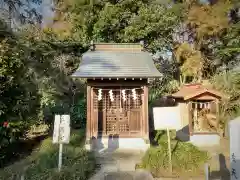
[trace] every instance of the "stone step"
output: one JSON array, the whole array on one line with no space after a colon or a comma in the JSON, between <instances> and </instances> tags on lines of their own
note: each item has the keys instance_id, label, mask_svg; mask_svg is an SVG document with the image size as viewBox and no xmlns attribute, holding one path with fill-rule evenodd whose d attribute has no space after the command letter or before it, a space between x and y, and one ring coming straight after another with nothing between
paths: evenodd
<instances>
[{"instance_id":1,"label":"stone step","mask_svg":"<svg viewBox=\"0 0 240 180\"><path fill-rule=\"evenodd\" d=\"M104 172L111 172L115 169L117 171L135 171L135 168L136 164L140 161L137 161L129 159L130 160L124 159L117 159L113 161L101 160L100 162L98 159L97 163L103 170L104 168Z\"/></svg>"},{"instance_id":2,"label":"stone step","mask_svg":"<svg viewBox=\"0 0 240 180\"><path fill-rule=\"evenodd\" d=\"M127 172L122 171L108 172L109 173L104 172L100 172L89 180L154 180L152 176L148 171L142 170L137 170L139 171Z\"/></svg>"},{"instance_id":3,"label":"stone step","mask_svg":"<svg viewBox=\"0 0 240 180\"><path fill-rule=\"evenodd\" d=\"M97 174L90 180L112 180L110 179L119 180L129 180L126 178L135 178L137 180L142 180L136 177L135 167L137 163L141 162L141 158L143 157L144 153L143 154L140 150L132 149L120 149L122 148L113 151L108 149L107 149L101 152L95 150L97 163L100 166L99 171L95 173ZM139 170L138 173L136 174L139 174Z\"/></svg>"}]
</instances>

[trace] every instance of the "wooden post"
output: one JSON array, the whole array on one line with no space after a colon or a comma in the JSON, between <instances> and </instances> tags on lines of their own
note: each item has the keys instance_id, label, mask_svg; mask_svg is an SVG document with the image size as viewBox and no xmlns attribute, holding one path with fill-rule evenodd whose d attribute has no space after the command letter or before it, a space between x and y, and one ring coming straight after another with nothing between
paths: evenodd
<instances>
[{"instance_id":1,"label":"wooden post","mask_svg":"<svg viewBox=\"0 0 240 180\"><path fill-rule=\"evenodd\" d=\"M86 129L87 127L86 132L86 140L89 141L91 137L91 132L90 134L91 126L91 86L87 86L87 125Z\"/></svg>"},{"instance_id":2,"label":"wooden post","mask_svg":"<svg viewBox=\"0 0 240 180\"><path fill-rule=\"evenodd\" d=\"M106 91L103 91L103 95L104 101L103 100L104 105L102 106L104 106L103 111L103 119L102 117L103 123L103 135L106 135L107 133L107 128L106 130L107 121L106 123L107 118L106 120L107 114L107 96Z\"/></svg>"},{"instance_id":3,"label":"wooden post","mask_svg":"<svg viewBox=\"0 0 240 180\"><path fill-rule=\"evenodd\" d=\"M220 121L219 114L219 101L217 98L215 102L216 102L216 114L217 128L218 133L219 131L219 125Z\"/></svg>"},{"instance_id":4,"label":"wooden post","mask_svg":"<svg viewBox=\"0 0 240 180\"><path fill-rule=\"evenodd\" d=\"M148 88L145 84L144 89L144 103L143 101L144 105L144 112L143 116L144 120L143 125L144 135L147 141L148 139L149 141L149 120L148 116L149 118L148 109Z\"/></svg>"},{"instance_id":5,"label":"wooden post","mask_svg":"<svg viewBox=\"0 0 240 180\"><path fill-rule=\"evenodd\" d=\"M141 117L140 126L141 136L144 136L144 132L145 120L145 105L146 107L145 98L145 92L143 88L143 92L141 96L142 100L142 109L141 114L142 112Z\"/></svg>"},{"instance_id":6,"label":"wooden post","mask_svg":"<svg viewBox=\"0 0 240 180\"><path fill-rule=\"evenodd\" d=\"M58 171L60 172L61 171L62 163L62 157L63 145L61 142L59 145L59 154L58 167Z\"/></svg>"},{"instance_id":7,"label":"wooden post","mask_svg":"<svg viewBox=\"0 0 240 180\"><path fill-rule=\"evenodd\" d=\"M205 180L209 180L209 166L206 162L205 166L204 170L205 168Z\"/></svg>"},{"instance_id":8,"label":"wooden post","mask_svg":"<svg viewBox=\"0 0 240 180\"><path fill-rule=\"evenodd\" d=\"M189 119L189 134L191 137L193 130L193 128L192 123L193 125L192 111L191 113L192 102L188 102L187 105L189 116L188 115Z\"/></svg>"},{"instance_id":9,"label":"wooden post","mask_svg":"<svg viewBox=\"0 0 240 180\"><path fill-rule=\"evenodd\" d=\"M20 180L24 180L25 179L23 174L22 176L21 174Z\"/></svg>"},{"instance_id":10,"label":"wooden post","mask_svg":"<svg viewBox=\"0 0 240 180\"><path fill-rule=\"evenodd\" d=\"M94 106L94 99L95 93L93 89L95 88L91 87L91 94L90 92L91 96L90 100L91 102L91 106L89 107L91 110L91 119L90 117L91 125L90 134L91 138L93 137L97 138L95 132L96 134L95 128L96 130L96 126L97 116L98 112L95 112L99 109L96 110Z\"/></svg>"},{"instance_id":11,"label":"wooden post","mask_svg":"<svg viewBox=\"0 0 240 180\"><path fill-rule=\"evenodd\" d=\"M169 128L167 128L168 143L168 147L169 161L169 167L171 174L172 172L172 159L171 148L171 144L170 137Z\"/></svg>"},{"instance_id":12,"label":"wooden post","mask_svg":"<svg viewBox=\"0 0 240 180\"><path fill-rule=\"evenodd\" d=\"M99 112L98 105L99 105L97 100L97 102L93 102L96 100L94 100L97 95L96 92L95 93L93 86L91 89L91 121L92 123L91 134L92 132L91 136L97 138L98 136L98 119L99 121L98 112L99 114L98 110Z\"/></svg>"},{"instance_id":13,"label":"wooden post","mask_svg":"<svg viewBox=\"0 0 240 180\"><path fill-rule=\"evenodd\" d=\"M198 119L198 103L195 102L194 109L192 106L193 104L192 102L190 108L191 109L192 108L192 113L191 110L190 110L190 114L194 115L190 117L194 117L192 119L192 123L190 124L194 124L192 126L192 132L194 132L194 130L199 130L199 126L201 129Z\"/></svg>"}]
</instances>

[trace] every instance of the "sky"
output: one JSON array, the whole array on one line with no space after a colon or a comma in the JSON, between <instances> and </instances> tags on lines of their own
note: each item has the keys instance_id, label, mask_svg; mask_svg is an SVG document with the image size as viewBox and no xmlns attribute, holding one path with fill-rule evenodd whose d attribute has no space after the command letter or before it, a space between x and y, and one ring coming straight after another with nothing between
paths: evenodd
<instances>
[{"instance_id":1,"label":"sky","mask_svg":"<svg viewBox=\"0 0 240 180\"><path fill-rule=\"evenodd\" d=\"M43 25L44 25L51 22L53 18L54 14L53 10L52 12L53 6L53 0L41 0L42 2L38 4L37 3L29 2L28 4L28 0L21 0L21 1L24 5L20 7L15 7L17 8L17 12L19 11L20 13L25 14L25 10L36 9L37 12L43 16ZM8 19L9 13L7 4L2 0L0 0L0 18L1 18L7 21ZM17 19L14 19L14 24L12 24L12 28L13 26L14 25L18 25L19 21L18 23Z\"/></svg>"},{"instance_id":2,"label":"sky","mask_svg":"<svg viewBox=\"0 0 240 180\"><path fill-rule=\"evenodd\" d=\"M54 15L54 13L52 9L53 9L54 5L52 0L41 0L43 1L40 7L40 12L42 13L43 17L43 26L49 23L51 23Z\"/></svg>"}]
</instances>

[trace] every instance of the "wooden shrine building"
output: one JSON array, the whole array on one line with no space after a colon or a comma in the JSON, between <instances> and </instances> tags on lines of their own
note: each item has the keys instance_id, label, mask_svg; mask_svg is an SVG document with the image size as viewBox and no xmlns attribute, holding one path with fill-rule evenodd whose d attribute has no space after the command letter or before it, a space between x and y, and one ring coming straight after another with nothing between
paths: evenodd
<instances>
[{"instance_id":1,"label":"wooden shrine building","mask_svg":"<svg viewBox=\"0 0 240 180\"><path fill-rule=\"evenodd\" d=\"M219 105L222 98L225 98L225 96L219 92L211 88L212 87L205 86L199 83L194 84L188 84L181 87L179 91L171 95L175 99L175 103L180 107L181 124L182 128L183 128L183 133L188 134L190 138L189 140L194 144L198 145L215 144L219 143L220 134L222 134L221 129L219 125L220 121L219 116ZM187 126L187 131L184 130Z\"/></svg>"},{"instance_id":2,"label":"wooden shrine building","mask_svg":"<svg viewBox=\"0 0 240 180\"><path fill-rule=\"evenodd\" d=\"M92 44L90 50L83 54L81 63L76 71L72 76L75 78L87 78L87 129L86 134L87 142L92 139L109 139L109 137L118 137L119 141L123 139L126 141L119 142L120 145L126 146L126 144L133 145L137 148L136 143L138 139L149 140L148 103L148 79L162 76L155 66L151 54L145 51L142 44L126 44L104 43L100 43L96 44Z\"/></svg>"}]
</instances>

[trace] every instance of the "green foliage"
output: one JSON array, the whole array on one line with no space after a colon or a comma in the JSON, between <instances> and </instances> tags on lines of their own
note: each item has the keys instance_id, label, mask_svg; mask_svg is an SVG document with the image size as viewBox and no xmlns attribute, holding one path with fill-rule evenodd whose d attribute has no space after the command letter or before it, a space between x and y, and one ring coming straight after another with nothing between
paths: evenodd
<instances>
[{"instance_id":1,"label":"green foliage","mask_svg":"<svg viewBox=\"0 0 240 180\"><path fill-rule=\"evenodd\" d=\"M238 56L240 52L240 34L239 36L240 28L240 22L231 25L227 30L226 34L223 36L221 38L215 46L214 48L216 49L216 55L218 59L220 59L223 64L228 65L228 68L231 69L235 67L237 65L239 65L239 61Z\"/></svg>"},{"instance_id":2,"label":"green foliage","mask_svg":"<svg viewBox=\"0 0 240 180\"><path fill-rule=\"evenodd\" d=\"M189 143L178 141L173 138L175 134L172 134L171 137L172 158L173 174L177 176L190 176L197 172L198 173L203 173L204 164L209 158L207 152L202 151L193 145ZM144 156L140 165L143 168L150 170L155 177L161 177L165 175L169 175L169 155L168 150L167 137L165 132L160 132L156 136L156 140L160 146L156 147L151 147Z\"/></svg>"},{"instance_id":3,"label":"green foliage","mask_svg":"<svg viewBox=\"0 0 240 180\"><path fill-rule=\"evenodd\" d=\"M152 50L161 50L165 47L169 49L171 48L172 38L172 34L174 29L179 21L181 17L172 9L169 9L162 5L152 4L148 5L144 5L140 7L138 12L137 15L134 15L131 17L129 25L125 28L124 39L127 42L133 42L138 41L142 39L146 40L147 45L148 43L148 48Z\"/></svg>"},{"instance_id":4,"label":"green foliage","mask_svg":"<svg viewBox=\"0 0 240 180\"><path fill-rule=\"evenodd\" d=\"M0 171L0 179L5 180L12 180L17 177L24 173L26 179L33 180L37 179L42 180L46 179L51 180L57 179L62 180L66 179L73 180L79 179L80 180L87 180L93 172L95 168L95 160L93 154L86 151L81 147L84 139L84 131L74 131L71 136L71 140L69 145L63 145L63 167L61 172L59 173L57 169L58 151L58 146L52 144L51 138L46 139L41 143L40 147L33 152L31 156L19 163L14 164Z\"/></svg>"},{"instance_id":5,"label":"green foliage","mask_svg":"<svg viewBox=\"0 0 240 180\"><path fill-rule=\"evenodd\" d=\"M122 1L82 1L71 0L69 1L61 1L57 3L58 9L56 16L56 21L49 28L55 31L59 31L59 26L69 33L67 39L73 39L80 42L85 45L89 44L90 40L93 40L99 42L138 42L145 39L146 47L150 52L154 52L165 49L169 50L173 49L173 41L172 34L183 16L182 16L185 6L182 4L172 4L172 7L169 7L164 3L156 1L130 1L126 0ZM169 75L163 74L167 77L162 80L156 80L150 85L152 86L150 99L153 99L169 89L176 89L176 81L168 76L173 76L173 72L168 72ZM169 88L164 86L169 83ZM63 33L62 38L66 37Z\"/></svg>"},{"instance_id":6,"label":"green foliage","mask_svg":"<svg viewBox=\"0 0 240 180\"><path fill-rule=\"evenodd\" d=\"M23 135L25 129L29 126L28 124L21 121L18 121L14 122L10 122L9 125L8 129L9 131L9 136L11 140L11 142L13 142L17 140L21 137L23 137L24 133Z\"/></svg>"},{"instance_id":7,"label":"green foliage","mask_svg":"<svg viewBox=\"0 0 240 180\"><path fill-rule=\"evenodd\" d=\"M214 36L221 34L228 26L229 19L228 16L229 10L231 9L232 5L229 1L221 1L221 0L211 6L207 5L193 5L190 9L188 15L187 20L190 26L195 28L199 40L205 38L205 37Z\"/></svg>"},{"instance_id":8,"label":"green foliage","mask_svg":"<svg viewBox=\"0 0 240 180\"><path fill-rule=\"evenodd\" d=\"M225 75L219 67L232 63L235 67L239 62L239 22L230 20L227 14L235 5L230 1L220 1L213 5L200 5L194 1L183 1L179 3L174 3L151 0L124 0L120 1L110 0L99 1L95 0L56 0L54 23L43 29L29 24L19 32L13 31L4 22L0 21L0 78L1 82L0 93L0 119L9 122L13 133L8 137L22 136L31 125L45 122L51 125L54 114L70 113L73 126L84 127L86 114L86 102L84 94L85 86L82 81L71 79L70 75L77 68L81 54L87 50L91 40L103 42L138 42L144 39L147 51L151 52L174 51L175 45L180 45L172 59L162 61L162 57L156 59L155 64L163 74L162 78L153 80L150 85L150 102L163 95L170 94L177 90L187 76L191 76L190 81L198 80L202 78L208 78L213 77L217 89L221 89L232 97L224 106L224 116L238 111L239 91L239 75L229 71ZM173 37L175 33L184 37L183 42L179 42ZM182 23L188 25L182 32L176 32ZM51 174L54 164L49 164L50 171L43 171ZM11 7L15 7L15 2L9 0ZM73 172L65 168L66 175ZM64 175L52 173L55 175L64 177ZM55 157L54 150L50 157ZM221 62L216 65L215 60ZM220 74L215 75L218 69ZM77 171L73 166L72 170ZM187 41L184 36L188 36ZM179 162L176 157L175 162Z\"/></svg>"},{"instance_id":9,"label":"green foliage","mask_svg":"<svg viewBox=\"0 0 240 180\"><path fill-rule=\"evenodd\" d=\"M162 96L170 94L176 91L179 87L179 82L171 77L168 77L166 76L162 79L158 80L154 80L150 85L151 88L149 94L149 102L150 104L154 102L157 99Z\"/></svg>"},{"instance_id":10,"label":"green foliage","mask_svg":"<svg viewBox=\"0 0 240 180\"><path fill-rule=\"evenodd\" d=\"M198 55L193 57L189 59L188 63L189 67L193 64L197 64L197 62L201 62L202 67L200 75L201 73L202 78L209 78L216 73L216 70L224 65L228 65L231 60L231 65L237 63L236 53L237 49L236 44L233 48L230 44L226 49L227 44L235 41L231 38L234 37L235 39L239 36L236 34L237 30L233 30L238 23L231 14L231 13L236 6L233 1L225 1L220 0L215 3L210 5L205 4L193 3L189 5L187 10L183 21L186 26L184 30L183 30L185 42L191 43L198 53ZM183 71L188 71L193 68L184 68Z\"/></svg>"},{"instance_id":11,"label":"green foliage","mask_svg":"<svg viewBox=\"0 0 240 180\"><path fill-rule=\"evenodd\" d=\"M10 141L10 137L8 128L4 127L1 126L0 129L0 149L3 147L7 146L8 144L9 146Z\"/></svg>"},{"instance_id":12,"label":"green foliage","mask_svg":"<svg viewBox=\"0 0 240 180\"><path fill-rule=\"evenodd\" d=\"M187 76L189 77L193 77L194 80L197 80L201 78L202 74L204 60L200 51L196 50L193 48L187 43L182 43L184 44L179 45L175 53L176 57L176 59L180 65L180 71L183 78L182 77L183 81L180 83L184 84Z\"/></svg>"},{"instance_id":13,"label":"green foliage","mask_svg":"<svg viewBox=\"0 0 240 180\"><path fill-rule=\"evenodd\" d=\"M1 96L0 105L0 115L2 120L8 121L14 123L11 125L15 126L19 121L26 121L35 116L37 109L32 107L37 106L37 99L36 85L30 80L31 76L29 74L27 69L26 62L25 54L23 45L14 39L10 37L2 39L0 43L0 47L1 51L0 56L0 76L2 84L0 88L0 98Z\"/></svg>"},{"instance_id":14,"label":"green foliage","mask_svg":"<svg viewBox=\"0 0 240 180\"><path fill-rule=\"evenodd\" d=\"M68 2L64 2L57 4L62 11L69 11L64 14L67 15L71 25L71 26L65 30L71 32L72 36L68 37L79 41L83 44L88 44L92 40L103 42L138 42L143 39L145 40L150 51L162 49L165 47L171 48L172 38L171 34L181 18L182 5L181 8L175 8L181 6L178 4L168 9L164 3L158 3L155 1L131 1L125 0L120 2L106 1L93 1L92 4L88 1L78 1L72 0ZM63 15L60 12L57 16L57 20L54 24L65 23ZM59 29L57 25L56 30Z\"/></svg>"},{"instance_id":15,"label":"green foliage","mask_svg":"<svg viewBox=\"0 0 240 180\"><path fill-rule=\"evenodd\" d=\"M151 82L149 86L150 86L149 98L149 102L150 104L154 102L157 99L162 96L167 95L176 91L178 88L180 84L176 78L175 74L178 72L177 65L174 60L168 59L159 58L155 60L155 64L158 69L163 75L160 79L156 79Z\"/></svg>"},{"instance_id":16,"label":"green foliage","mask_svg":"<svg viewBox=\"0 0 240 180\"><path fill-rule=\"evenodd\" d=\"M0 125L0 167L1 167L7 163L9 163L11 158L12 159L18 156L19 150L17 147L19 146L19 139L24 136L23 132L25 132L25 130L28 126L28 125L20 121L8 123L9 122L5 121L2 126L2 122ZM7 123L7 126L6 125L5 123Z\"/></svg>"},{"instance_id":17,"label":"green foliage","mask_svg":"<svg viewBox=\"0 0 240 180\"><path fill-rule=\"evenodd\" d=\"M79 61L76 54L83 49L80 46L79 50L74 52L74 49L79 47L79 44L76 45L60 43L53 43L54 34L49 35L39 31L35 27L30 27L23 33L19 32L15 38L6 38L2 40L0 45L1 49L0 57L1 61L1 66L0 73L2 80L1 93L0 108L1 116L11 122L14 121L23 121L27 122L32 121L41 121L45 119L50 119L46 115L47 112L61 113L60 110L56 110L56 106L59 106L64 109L64 113L70 113L70 107L72 106L73 98L72 86L76 84L80 84L78 80L74 82L69 75L72 73ZM53 42L47 42L49 37ZM79 91L82 86L78 86L77 91Z\"/></svg>"},{"instance_id":18,"label":"green foliage","mask_svg":"<svg viewBox=\"0 0 240 180\"><path fill-rule=\"evenodd\" d=\"M131 12L122 8L119 4L119 6L116 5L106 4L104 8L100 13L99 15L99 19L97 21L94 25L93 32L93 37L96 41L103 42L116 42L121 41L121 34L126 26L127 26L129 20L131 16Z\"/></svg>"},{"instance_id":19,"label":"green foliage","mask_svg":"<svg viewBox=\"0 0 240 180\"><path fill-rule=\"evenodd\" d=\"M78 64L80 58L78 56L83 51L83 47L79 43L57 42L53 33L45 33L33 26L29 26L24 32L20 32L12 33L4 23L3 24L2 29L6 31L0 31L0 77L1 81L0 94L0 124L4 121L8 121L10 126L6 138L0 141L1 161L3 162L15 153L14 147L18 144L16 141L25 136L29 129L34 124L36 125L44 122L51 125L53 121L54 114L59 114L66 113L68 114L76 112L71 112L71 107L75 105L75 98L79 100L84 98L82 94L84 89L84 87L81 82L77 80L73 81L69 75L71 74ZM77 96L74 96L74 92L71 88L76 85ZM74 121L81 121L76 118L82 118L82 117L75 117ZM86 121L81 119L82 125Z\"/></svg>"},{"instance_id":20,"label":"green foliage","mask_svg":"<svg viewBox=\"0 0 240 180\"><path fill-rule=\"evenodd\" d=\"M222 122L224 126L228 121L229 120L235 117L240 115L240 103L239 105L240 97L240 72L237 70L230 70L232 71L224 72L220 73L215 75L212 79L212 83L216 89L222 92L227 97L222 101L221 105L220 114L221 122Z\"/></svg>"},{"instance_id":21,"label":"green foliage","mask_svg":"<svg viewBox=\"0 0 240 180\"><path fill-rule=\"evenodd\" d=\"M85 129L86 121L87 111L86 102L86 98L81 98L81 99L79 98L78 102L76 104L72 106L70 111L71 113L71 118L72 126L77 127L81 126L80 127L82 128L83 126Z\"/></svg>"}]
</instances>

